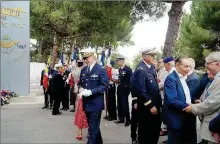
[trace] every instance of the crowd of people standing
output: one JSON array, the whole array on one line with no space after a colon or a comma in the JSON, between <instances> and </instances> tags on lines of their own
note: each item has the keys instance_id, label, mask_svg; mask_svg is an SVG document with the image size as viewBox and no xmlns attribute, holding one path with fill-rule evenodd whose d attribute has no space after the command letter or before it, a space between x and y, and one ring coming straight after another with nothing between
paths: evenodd
<instances>
[{"instance_id":1,"label":"crowd of people standing","mask_svg":"<svg viewBox=\"0 0 220 144\"><path fill-rule=\"evenodd\" d=\"M108 62L107 67L102 67L96 60L94 51L88 50L82 53L83 60L78 60L76 66L71 66L59 64L54 65L56 70L48 67L42 72L41 84L43 88L45 97L45 105L43 108L48 108L52 109L52 115L61 115L60 106L62 101L62 106L61 110L69 110L69 105L73 105L71 112L75 112L75 118L74 123L78 128L78 133L75 139L82 140L82 129L88 128L88 144L99 144L103 143L100 128L101 116L105 106L106 108L106 116L103 118L109 121L115 121L116 124L124 123L125 127L130 126L130 133L133 144L157 144L159 136L168 135L168 140L164 143L173 144L197 144L196 117L197 115L201 122L201 133L202 143L207 144L220 143L220 118L219 114L220 110L220 60L219 58L220 52L215 52L207 56L205 65L207 71L203 76L201 80L194 70L196 64L192 58L184 57L179 57L175 59L172 57L167 57L158 61L155 60L155 53L149 50L142 52L142 59L133 72L131 68L125 64L125 57L118 57L116 61L119 66L118 70L114 69L115 61ZM132 108L130 117L129 95L131 94L132 98Z\"/></svg>"}]
</instances>

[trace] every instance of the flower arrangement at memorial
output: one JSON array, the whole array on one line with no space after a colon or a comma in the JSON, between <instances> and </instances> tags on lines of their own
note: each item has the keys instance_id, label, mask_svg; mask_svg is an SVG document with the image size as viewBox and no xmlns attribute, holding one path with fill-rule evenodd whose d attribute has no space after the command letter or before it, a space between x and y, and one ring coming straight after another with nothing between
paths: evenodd
<instances>
[{"instance_id":1,"label":"flower arrangement at memorial","mask_svg":"<svg viewBox=\"0 0 220 144\"><path fill-rule=\"evenodd\" d=\"M9 99L13 97L17 97L17 94L15 92L8 90L2 90L1 93L1 105L8 104L9 104Z\"/></svg>"}]
</instances>

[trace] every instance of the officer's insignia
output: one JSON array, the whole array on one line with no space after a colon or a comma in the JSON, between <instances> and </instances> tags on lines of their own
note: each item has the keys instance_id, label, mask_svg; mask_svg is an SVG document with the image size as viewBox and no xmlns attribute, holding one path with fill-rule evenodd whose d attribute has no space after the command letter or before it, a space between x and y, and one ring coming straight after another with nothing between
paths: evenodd
<instances>
[{"instance_id":1,"label":"officer's insignia","mask_svg":"<svg viewBox=\"0 0 220 144\"><path fill-rule=\"evenodd\" d=\"M89 77L95 78L99 76L95 74L94 74Z\"/></svg>"},{"instance_id":2,"label":"officer's insignia","mask_svg":"<svg viewBox=\"0 0 220 144\"><path fill-rule=\"evenodd\" d=\"M85 76L85 74L81 74L84 76Z\"/></svg>"},{"instance_id":3,"label":"officer's insignia","mask_svg":"<svg viewBox=\"0 0 220 144\"><path fill-rule=\"evenodd\" d=\"M143 68L141 67L136 68L139 69L143 70Z\"/></svg>"},{"instance_id":4,"label":"officer's insignia","mask_svg":"<svg viewBox=\"0 0 220 144\"><path fill-rule=\"evenodd\" d=\"M124 70L122 73L123 75L127 73L125 72Z\"/></svg>"},{"instance_id":5,"label":"officer's insignia","mask_svg":"<svg viewBox=\"0 0 220 144\"><path fill-rule=\"evenodd\" d=\"M150 84L151 83L154 81L150 80Z\"/></svg>"}]
</instances>

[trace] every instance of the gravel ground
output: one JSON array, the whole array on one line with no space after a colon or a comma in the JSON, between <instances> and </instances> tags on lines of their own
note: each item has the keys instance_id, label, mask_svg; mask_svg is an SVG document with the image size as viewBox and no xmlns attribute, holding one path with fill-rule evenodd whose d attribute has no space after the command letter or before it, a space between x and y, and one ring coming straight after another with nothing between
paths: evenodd
<instances>
[{"instance_id":1,"label":"gravel ground","mask_svg":"<svg viewBox=\"0 0 220 144\"><path fill-rule=\"evenodd\" d=\"M42 104L33 104L35 103L28 104L26 101L22 104L20 100L18 104L14 103L6 105L1 108L1 143L80 143L80 142L75 139L77 129L73 126L73 122L74 114L68 111L64 111L62 115L58 116L54 116L51 114L51 110L41 109ZM109 122L102 119L101 126L101 130L104 143L131 143L130 136L130 127L124 127L123 124L117 124L117 125L113 122ZM86 138L87 130L84 130L84 137L82 143L85 143L87 139ZM160 141L165 138L161 137Z\"/></svg>"}]
</instances>

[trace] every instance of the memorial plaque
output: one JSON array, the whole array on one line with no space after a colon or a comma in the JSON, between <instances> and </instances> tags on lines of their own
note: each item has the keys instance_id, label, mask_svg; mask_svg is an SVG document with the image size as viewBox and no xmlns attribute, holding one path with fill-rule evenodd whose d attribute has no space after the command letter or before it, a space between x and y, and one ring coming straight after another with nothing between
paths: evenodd
<instances>
[{"instance_id":1,"label":"memorial plaque","mask_svg":"<svg viewBox=\"0 0 220 144\"><path fill-rule=\"evenodd\" d=\"M0 45L1 49L1 90L13 90L16 94L20 95L25 96L29 95L30 85L30 78L29 74L30 70L30 51L29 49L30 45L29 22L30 17L29 14L29 1L1 1L1 39Z\"/></svg>"}]
</instances>

